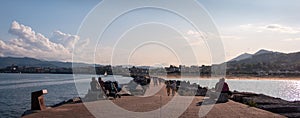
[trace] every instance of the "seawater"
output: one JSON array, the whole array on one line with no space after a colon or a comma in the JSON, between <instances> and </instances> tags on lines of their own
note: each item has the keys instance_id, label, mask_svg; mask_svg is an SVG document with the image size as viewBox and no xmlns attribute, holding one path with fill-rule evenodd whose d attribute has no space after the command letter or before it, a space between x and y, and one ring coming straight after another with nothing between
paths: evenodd
<instances>
[{"instance_id":1,"label":"seawater","mask_svg":"<svg viewBox=\"0 0 300 118\"><path fill-rule=\"evenodd\" d=\"M44 95L46 104L48 106L50 106L72 98L77 97L83 97L87 92L90 87L89 84L92 77L99 77L96 75L83 75L61 74L14 74L0 73L0 117L20 117L24 111L31 109L31 92L36 91L43 89L47 89L49 94ZM112 76L104 77L104 80L117 80L120 84L124 83L128 83L132 78L130 77Z\"/></svg>"},{"instance_id":2,"label":"seawater","mask_svg":"<svg viewBox=\"0 0 300 118\"><path fill-rule=\"evenodd\" d=\"M99 77L95 75L83 75L61 74L10 74L0 73L0 117L20 117L23 112L30 109L31 101L31 92L43 89L47 89L49 93L45 95L45 101L47 106L50 106L66 100L70 99L74 97L83 97L87 92L90 87L89 83L92 77ZM231 90L246 91L265 94L268 95L281 98L289 101L300 100L300 80L250 80L246 79L236 80L227 79L227 81ZM182 78L181 80L191 81L189 83L197 83L202 86L213 87L218 80L216 79L198 79ZM132 79L131 77L113 76L102 77L105 80L117 80L121 84L127 83Z\"/></svg>"},{"instance_id":3,"label":"seawater","mask_svg":"<svg viewBox=\"0 0 300 118\"><path fill-rule=\"evenodd\" d=\"M284 79L280 80L280 78L272 79L253 79L242 78L238 79L225 79L228 84L231 91L235 90L241 92L253 92L255 93L268 95L270 96L279 98L290 101L300 101L300 80L292 80ZM196 83L203 87L213 88L215 85L219 80L218 78L211 79L207 79L201 78L202 79L188 78L179 78L181 79L175 78L169 78L167 79L178 80L188 81L191 83Z\"/></svg>"}]
</instances>

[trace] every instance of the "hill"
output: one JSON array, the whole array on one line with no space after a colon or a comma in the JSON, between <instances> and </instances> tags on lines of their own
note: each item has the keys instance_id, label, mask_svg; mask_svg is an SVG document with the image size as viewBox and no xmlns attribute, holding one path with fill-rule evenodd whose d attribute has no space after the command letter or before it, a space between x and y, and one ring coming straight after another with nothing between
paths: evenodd
<instances>
[{"instance_id":1,"label":"hill","mask_svg":"<svg viewBox=\"0 0 300 118\"><path fill-rule=\"evenodd\" d=\"M288 71L300 71L300 52L292 53L286 53L276 52L265 50L261 50L253 54L249 54L245 56L245 54L239 56L227 62L228 71L232 71L239 72L249 73L261 71L277 71L275 72L283 71L287 72ZM243 57L245 58L240 58Z\"/></svg>"},{"instance_id":2,"label":"hill","mask_svg":"<svg viewBox=\"0 0 300 118\"><path fill-rule=\"evenodd\" d=\"M252 57L252 54L247 53L243 53L245 54L239 55L239 56L234 58L229 61L229 62L234 61L238 61L250 58Z\"/></svg>"},{"instance_id":3,"label":"hill","mask_svg":"<svg viewBox=\"0 0 300 118\"><path fill-rule=\"evenodd\" d=\"M43 67L60 68L71 68L72 66L72 62L67 62L51 61L47 61L39 60L34 58L24 57L0 57L0 68L4 68L8 66L14 65L18 66L35 67ZM82 65L89 65L87 64L81 63L77 63L75 64Z\"/></svg>"}]
</instances>

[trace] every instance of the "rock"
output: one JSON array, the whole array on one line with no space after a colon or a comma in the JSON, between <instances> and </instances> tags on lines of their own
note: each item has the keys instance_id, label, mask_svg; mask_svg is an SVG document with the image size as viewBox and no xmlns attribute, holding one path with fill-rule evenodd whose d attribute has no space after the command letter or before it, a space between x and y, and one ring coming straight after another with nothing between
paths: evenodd
<instances>
[{"instance_id":1,"label":"rock","mask_svg":"<svg viewBox=\"0 0 300 118\"><path fill-rule=\"evenodd\" d=\"M292 102L269 96L262 94L258 94L246 92L240 92L234 91L233 94L232 100L252 106L265 110L275 113L276 113L289 117L293 118L294 117L300 117L300 102L298 101L296 101Z\"/></svg>"}]
</instances>

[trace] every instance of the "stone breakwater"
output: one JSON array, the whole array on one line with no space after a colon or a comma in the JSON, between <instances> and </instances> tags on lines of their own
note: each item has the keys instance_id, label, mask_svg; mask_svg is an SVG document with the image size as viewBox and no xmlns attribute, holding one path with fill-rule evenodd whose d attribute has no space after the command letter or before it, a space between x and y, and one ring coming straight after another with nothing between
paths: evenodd
<instances>
[{"instance_id":1,"label":"stone breakwater","mask_svg":"<svg viewBox=\"0 0 300 118\"><path fill-rule=\"evenodd\" d=\"M67 104L59 105L56 107L50 108L40 112L23 116L23 118L38 118L45 117L66 118L70 117L75 118L83 118L81 117L90 118L95 118L94 114L90 114L92 113L88 110L95 110L95 113L103 117L112 117L112 115L119 117L131 117L128 115L122 113L124 112L114 112L114 109L107 104L106 103L111 101L105 100L99 100L90 102L80 103L73 102L77 100L70 100ZM129 111L138 112L147 112L162 108L166 104L170 103L175 105L171 111L172 112L176 112L178 110L182 108L182 104L184 104L189 101L181 100L176 102L172 100L174 96L166 96L166 89L162 88L159 92L152 96L146 97L128 96L124 96L120 99L111 100L114 104L120 107ZM207 114L202 114L207 118L213 118L217 117L228 118L241 118L239 117L248 118L254 118L258 117L267 118L284 118L284 116L273 113L253 107L250 107L244 104L238 103L231 100L225 103L215 104L212 108ZM202 96L195 96L192 101L188 107L179 117L182 118L199 118L199 111L201 107L206 107L206 105L204 104L200 106L197 103L202 102L206 99ZM148 117L174 117L173 113L169 114L163 111L156 114L148 114ZM191 96L178 96L177 100L178 99L185 99ZM89 105L89 109L84 105ZM102 108L108 108L105 110Z\"/></svg>"},{"instance_id":2,"label":"stone breakwater","mask_svg":"<svg viewBox=\"0 0 300 118\"><path fill-rule=\"evenodd\" d=\"M299 118L300 116L300 101L292 101L294 102L284 100L282 99L269 96L263 94L259 94L247 92L242 92L234 91L232 97L230 98L234 101L249 105L250 106L265 110L275 113L283 115L287 117L294 118Z\"/></svg>"}]
</instances>

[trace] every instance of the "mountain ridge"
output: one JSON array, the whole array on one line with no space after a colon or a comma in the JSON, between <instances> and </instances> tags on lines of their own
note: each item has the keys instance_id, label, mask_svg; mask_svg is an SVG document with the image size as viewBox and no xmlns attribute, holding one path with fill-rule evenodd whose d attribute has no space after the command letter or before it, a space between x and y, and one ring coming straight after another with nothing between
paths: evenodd
<instances>
[{"instance_id":1,"label":"mountain ridge","mask_svg":"<svg viewBox=\"0 0 300 118\"><path fill-rule=\"evenodd\" d=\"M227 62L227 67L230 69L232 69L244 71L288 71L300 71L300 52L286 53L276 52L265 50L261 50L257 52L248 57L241 60L231 60Z\"/></svg>"},{"instance_id":2,"label":"mountain ridge","mask_svg":"<svg viewBox=\"0 0 300 118\"><path fill-rule=\"evenodd\" d=\"M273 53L276 54L274 53L279 54L288 54L290 53L285 53L273 51L270 51L265 49L261 49L256 52L252 54L248 53L244 53L240 55L239 55L236 57L228 61L229 62L236 61L240 61L245 59L252 58L254 56L265 54L269 54Z\"/></svg>"},{"instance_id":3,"label":"mountain ridge","mask_svg":"<svg viewBox=\"0 0 300 118\"><path fill-rule=\"evenodd\" d=\"M59 68L72 68L72 62L53 61L49 61L43 60L38 59L29 57L0 57L0 68L3 68L14 65L17 66L35 67L42 67ZM81 63L73 63L80 66L89 65L91 64Z\"/></svg>"}]
</instances>

